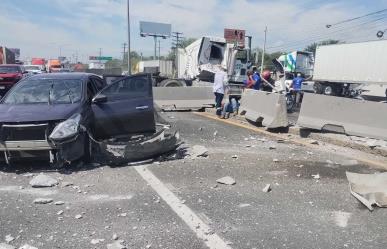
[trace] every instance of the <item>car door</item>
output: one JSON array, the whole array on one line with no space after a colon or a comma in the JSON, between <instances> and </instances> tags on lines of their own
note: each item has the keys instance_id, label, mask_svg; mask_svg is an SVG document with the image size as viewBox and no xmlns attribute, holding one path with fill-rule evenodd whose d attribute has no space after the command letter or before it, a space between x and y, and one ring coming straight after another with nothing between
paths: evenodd
<instances>
[{"instance_id":1,"label":"car door","mask_svg":"<svg viewBox=\"0 0 387 249\"><path fill-rule=\"evenodd\" d=\"M134 134L155 132L155 124L153 103L152 88L150 75L133 75L117 81L106 87L95 96L93 100L92 107L95 119L94 124L94 135L98 138L106 138L118 135Z\"/></svg>"}]
</instances>

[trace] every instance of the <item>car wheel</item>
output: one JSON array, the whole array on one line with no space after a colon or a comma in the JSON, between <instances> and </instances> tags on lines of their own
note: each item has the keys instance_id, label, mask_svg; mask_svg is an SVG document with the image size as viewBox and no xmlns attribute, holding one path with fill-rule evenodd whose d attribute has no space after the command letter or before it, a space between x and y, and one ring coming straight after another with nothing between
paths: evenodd
<instances>
[{"instance_id":1,"label":"car wheel","mask_svg":"<svg viewBox=\"0 0 387 249\"><path fill-rule=\"evenodd\" d=\"M87 133L85 133L84 136L85 136L84 141L84 153L82 157L82 161L86 164L91 162L92 148L92 144L89 137Z\"/></svg>"},{"instance_id":2,"label":"car wheel","mask_svg":"<svg viewBox=\"0 0 387 249\"><path fill-rule=\"evenodd\" d=\"M159 86L162 87L186 87L186 83L184 81L171 79L166 79L166 80L161 81Z\"/></svg>"},{"instance_id":3,"label":"car wheel","mask_svg":"<svg viewBox=\"0 0 387 249\"><path fill-rule=\"evenodd\" d=\"M333 87L329 85L325 86L323 91L324 93L324 95L330 95L330 96L334 95Z\"/></svg>"}]
</instances>

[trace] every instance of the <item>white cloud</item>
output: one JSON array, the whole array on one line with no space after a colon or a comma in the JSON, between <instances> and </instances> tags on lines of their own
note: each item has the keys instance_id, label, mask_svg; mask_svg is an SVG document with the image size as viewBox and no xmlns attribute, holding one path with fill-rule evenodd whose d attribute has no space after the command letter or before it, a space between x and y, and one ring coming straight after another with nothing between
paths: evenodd
<instances>
[{"instance_id":1,"label":"white cloud","mask_svg":"<svg viewBox=\"0 0 387 249\"><path fill-rule=\"evenodd\" d=\"M333 31L325 28L325 24L364 14L365 6L355 5L349 1L345 2L331 3L324 1L319 4L310 0L298 1L282 0L278 1L248 0L146 0L131 0L132 49L148 55L153 53L153 39L139 37L139 20L171 23L174 31L183 32L185 37L199 37L203 35L223 35L223 29L227 27L246 29L248 34L253 36L253 46L258 46L262 44L264 26L268 25L268 47L279 46L278 49L290 49L304 46L314 40L325 38L338 38L353 39L365 35L371 35L371 29L360 30L356 28L354 33L347 32L344 37L341 32L329 35ZM20 47L24 56L41 56L50 57L57 56L59 44L71 44L63 48L64 54L71 55L76 50L85 57L97 53L98 48L102 47L106 55L120 56L121 45L126 39L126 0L52 0L48 2L54 6L62 13L47 13L46 17L50 22L35 22L34 10L22 10L15 0L13 5L9 4L2 6L4 15L0 15L0 24L3 33L8 35L2 40L8 47ZM170 40L162 40L162 53L166 53L170 46ZM39 2L48 4L43 0L35 0Z\"/></svg>"}]
</instances>

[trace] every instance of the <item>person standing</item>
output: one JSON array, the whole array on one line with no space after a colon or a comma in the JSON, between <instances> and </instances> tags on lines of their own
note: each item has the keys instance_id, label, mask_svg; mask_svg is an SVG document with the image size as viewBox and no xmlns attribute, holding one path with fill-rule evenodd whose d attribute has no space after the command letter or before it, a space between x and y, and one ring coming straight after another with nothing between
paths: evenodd
<instances>
[{"instance_id":1,"label":"person standing","mask_svg":"<svg viewBox=\"0 0 387 249\"><path fill-rule=\"evenodd\" d=\"M261 78L258 71L256 67L253 67L253 70L252 79L254 83L252 87L252 88L256 90L260 90L261 82Z\"/></svg>"},{"instance_id":2,"label":"person standing","mask_svg":"<svg viewBox=\"0 0 387 249\"><path fill-rule=\"evenodd\" d=\"M225 93L228 86L228 80L226 70L225 68L222 68L216 72L214 77L214 81L213 90L215 96L216 110L216 115L220 117L222 113L222 101Z\"/></svg>"},{"instance_id":3,"label":"person standing","mask_svg":"<svg viewBox=\"0 0 387 249\"><path fill-rule=\"evenodd\" d=\"M296 104L299 105L301 96L301 92L302 84L304 80L304 79L301 74L302 73L297 73L297 77L294 78L290 86L294 91L296 95Z\"/></svg>"}]
</instances>

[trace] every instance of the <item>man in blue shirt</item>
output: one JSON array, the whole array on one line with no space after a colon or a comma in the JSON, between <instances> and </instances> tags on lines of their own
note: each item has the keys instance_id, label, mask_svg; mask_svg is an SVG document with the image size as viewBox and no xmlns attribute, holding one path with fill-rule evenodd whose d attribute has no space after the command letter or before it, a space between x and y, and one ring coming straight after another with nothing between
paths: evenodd
<instances>
[{"instance_id":1,"label":"man in blue shirt","mask_svg":"<svg viewBox=\"0 0 387 249\"><path fill-rule=\"evenodd\" d=\"M260 76L256 67L253 67L253 72L254 72L252 76L252 78L254 82L253 86L251 87L256 90L260 90L261 80Z\"/></svg>"},{"instance_id":2,"label":"man in blue shirt","mask_svg":"<svg viewBox=\"0 0 387 249\"><path fill-rule=\"evenodd\" d=\"M296 95L296 104L298 105L300 101L301 95L302 84L304 80L304 79L301 74L302 73L297 73L297 77L293 79L292 83L290 87L291 88L295 91Z\"/></svg>"}]
</instances>

